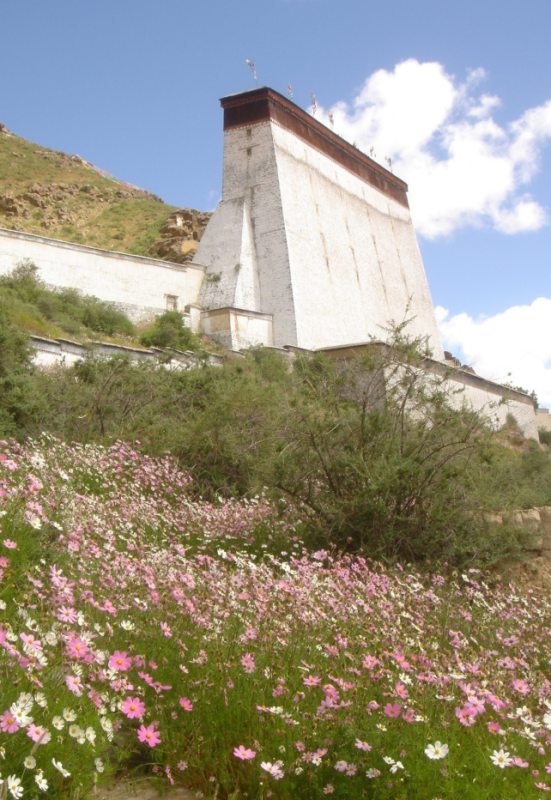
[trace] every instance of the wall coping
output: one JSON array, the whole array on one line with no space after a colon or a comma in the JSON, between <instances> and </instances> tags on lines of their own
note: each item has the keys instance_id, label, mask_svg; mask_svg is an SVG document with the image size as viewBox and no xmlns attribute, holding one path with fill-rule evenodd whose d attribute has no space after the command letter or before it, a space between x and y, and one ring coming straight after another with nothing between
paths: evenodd
<instances>
[{"instance_id":1,"label":"wall coping","mask_svg":"<svg viewBox=\"0 0 551 800\"><path fill-rule=\"evenodd\" d=\"M222 307L213 309L203 309L202 314L204 316L213 316L213 315L233 313L243 315L250 317L269 321L273 321L273 315L271 314L244 309L231 306Z\"/></svg>"},{"instance_id":2,"label":"wall coping","mask_svg":"<svg viewBox=\"0 0 551 800\"><path fill-rule=\"evenodd\" d=\"M98 248L83 244L68 242L64 240L52 238L17 230L7 229L0 227L0 236L5 236L26 241L34 241L38 243L46 244L65 249L111 257L115 259L122 259L134 261L138 263L146 263L155 266L160 266L185 273L188 269L195 269L205 272L205 267L191 262L184 264L178 264L160 259L117 251Z\"/></svg>"}]
</instances>

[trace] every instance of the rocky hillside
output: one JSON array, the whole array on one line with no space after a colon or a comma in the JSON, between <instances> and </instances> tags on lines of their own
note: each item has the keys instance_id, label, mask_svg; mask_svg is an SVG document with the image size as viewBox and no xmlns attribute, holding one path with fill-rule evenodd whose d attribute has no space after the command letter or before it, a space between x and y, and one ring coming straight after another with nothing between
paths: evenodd
<instances>
[{"instance_id":1,"label":"rocky hillside","mask_svg":"<svg viewBox=\"0 0 551 800\"><path fill-rule=\"evenodd\" d=\"M193 209L178 209L165 203L153 194L117 180L77 155L70 155L41 147L15 135L0 123L0 227L9 228L103 248L162 258L180 263L191 261L210 215Z\"/></svg>"}]
</instances>

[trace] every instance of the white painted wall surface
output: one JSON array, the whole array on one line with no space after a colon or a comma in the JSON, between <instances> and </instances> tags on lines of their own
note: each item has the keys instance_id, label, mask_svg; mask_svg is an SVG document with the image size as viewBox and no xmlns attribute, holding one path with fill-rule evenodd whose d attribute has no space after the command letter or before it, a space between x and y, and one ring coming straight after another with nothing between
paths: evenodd
<instances>
[{"instance_id":1,"label":"white painted wall surface","mask_svg":"<svg viewBox=\"0 0 551 800\"><path fill-rule=\"evenodd\" d=\"M496 387L495 390L485 387L483 382L478 386L467 385L458 377L447 382L450 388L449 398L452 406L458 408L465 406L484 415L495 430L500 429L505 423L509 414L513 416L523 434L526 438L539 439L537 419L533 403L513 397L506 399L507 387ZM501 393L498 388L502 388Z\"/></svg>"},{"instance_id":2,"label":"white painted wall surface","mask_svg":"<svg viewBox=\"0 0 551 800\"><path fill-rule=\"evenodd\" d=\"M412 319L408 329L410 335L428 337L435 358L443 358L430 292L408 209L370 185L284 128L274 124L273 132L287 239L299 346L309 349L386 338L385 331L391 323Z\"/></svg>"},{"instance_id":3,"label":"white painted wall surface","mask_svg":"<svg viewBox=\"0 0 551 800\"><path fill-rule=\"evenodd\" d=\"M75 288L81 292L115 304L128 314L134 322L151 318L167 309L166 294L178 297L178 309L182 311L187 304L197 302L204 273L203 269L195 265L181 266L158 260L97 249L24 233L0 229L0 274L6 274L12 271L21 260L28 259L37 266L39 276L46 284L57 287Z\"/></svg>"}]
</instances>

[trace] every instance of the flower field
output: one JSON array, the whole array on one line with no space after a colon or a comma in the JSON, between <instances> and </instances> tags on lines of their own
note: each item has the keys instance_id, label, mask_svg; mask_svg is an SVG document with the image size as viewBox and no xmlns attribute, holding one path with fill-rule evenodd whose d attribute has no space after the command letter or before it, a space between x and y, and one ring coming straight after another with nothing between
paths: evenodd
<instances>
[{"instance_id":1,"label":"flower field","mask_svg":"<svg viewBox=\"0 0 551 800\"><path fill-rule=\"evenodd\" d=\"M488 583L476 569L457 575L421 575L407 567L388 569L362 558L325 550L305 552L289 516L282 519L264 500L211 503L192 501L186 493L191 480L169 458L149 459L122 442L110 448L68 445L50 438L22 446L0 442L0 798L84 797L96 786L118 776L152 774L163 784L182 783L206 798L374 798L492 800L547 797L551 790L551 600L543 590Z\"/></svg>"}]
</instances>

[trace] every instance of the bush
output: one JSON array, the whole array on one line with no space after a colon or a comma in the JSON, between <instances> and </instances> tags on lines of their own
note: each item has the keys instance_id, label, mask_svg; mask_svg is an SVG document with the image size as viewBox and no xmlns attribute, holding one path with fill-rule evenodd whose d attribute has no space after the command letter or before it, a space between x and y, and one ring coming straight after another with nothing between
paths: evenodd
<instances>
[{"instance_id":1,"label":"bush","mask_svg":"<svg viewBox=\"0 0 551 800\"><path fill-rule=\"evenodd\" d=\"M39 401L31 375L31 353L26 336L22 333L9 321L9 309L0 300L0 437L14 434L31 423L39 405Z\"/></svg>"},{"instance_id":2,"label":"bush","mask_svg":"<svg viewBox=\"0 0 551 800\"><path fill-rule=\"evenodd\" d=\"M135 333L134 326L128 318L111 304L102 301L94 297L82 295L74 289L48 289L37 276L37 267L31 262L27 260L21 262L11 274L0 278L0 295L9 307L10 316L20 321L27 320L27 325L33 333L47 333L47 322L59 328L59 332L75 336L80 335L88 336L98 334L131 336Z\"/></svg>"},{"instance_id":3,"label":"bush","mask_svg":"<svg viewBox=\"0 0 551 800\"><path fill-rule=\"evenodd\" d=\"M154 323L141 335L140 342L144 345L170 349L183 350L195 350L199 349L199 342L190 329L184 326L181 314L177 311L167 311L156 318Z\"/></svg>"}]
</instances>

